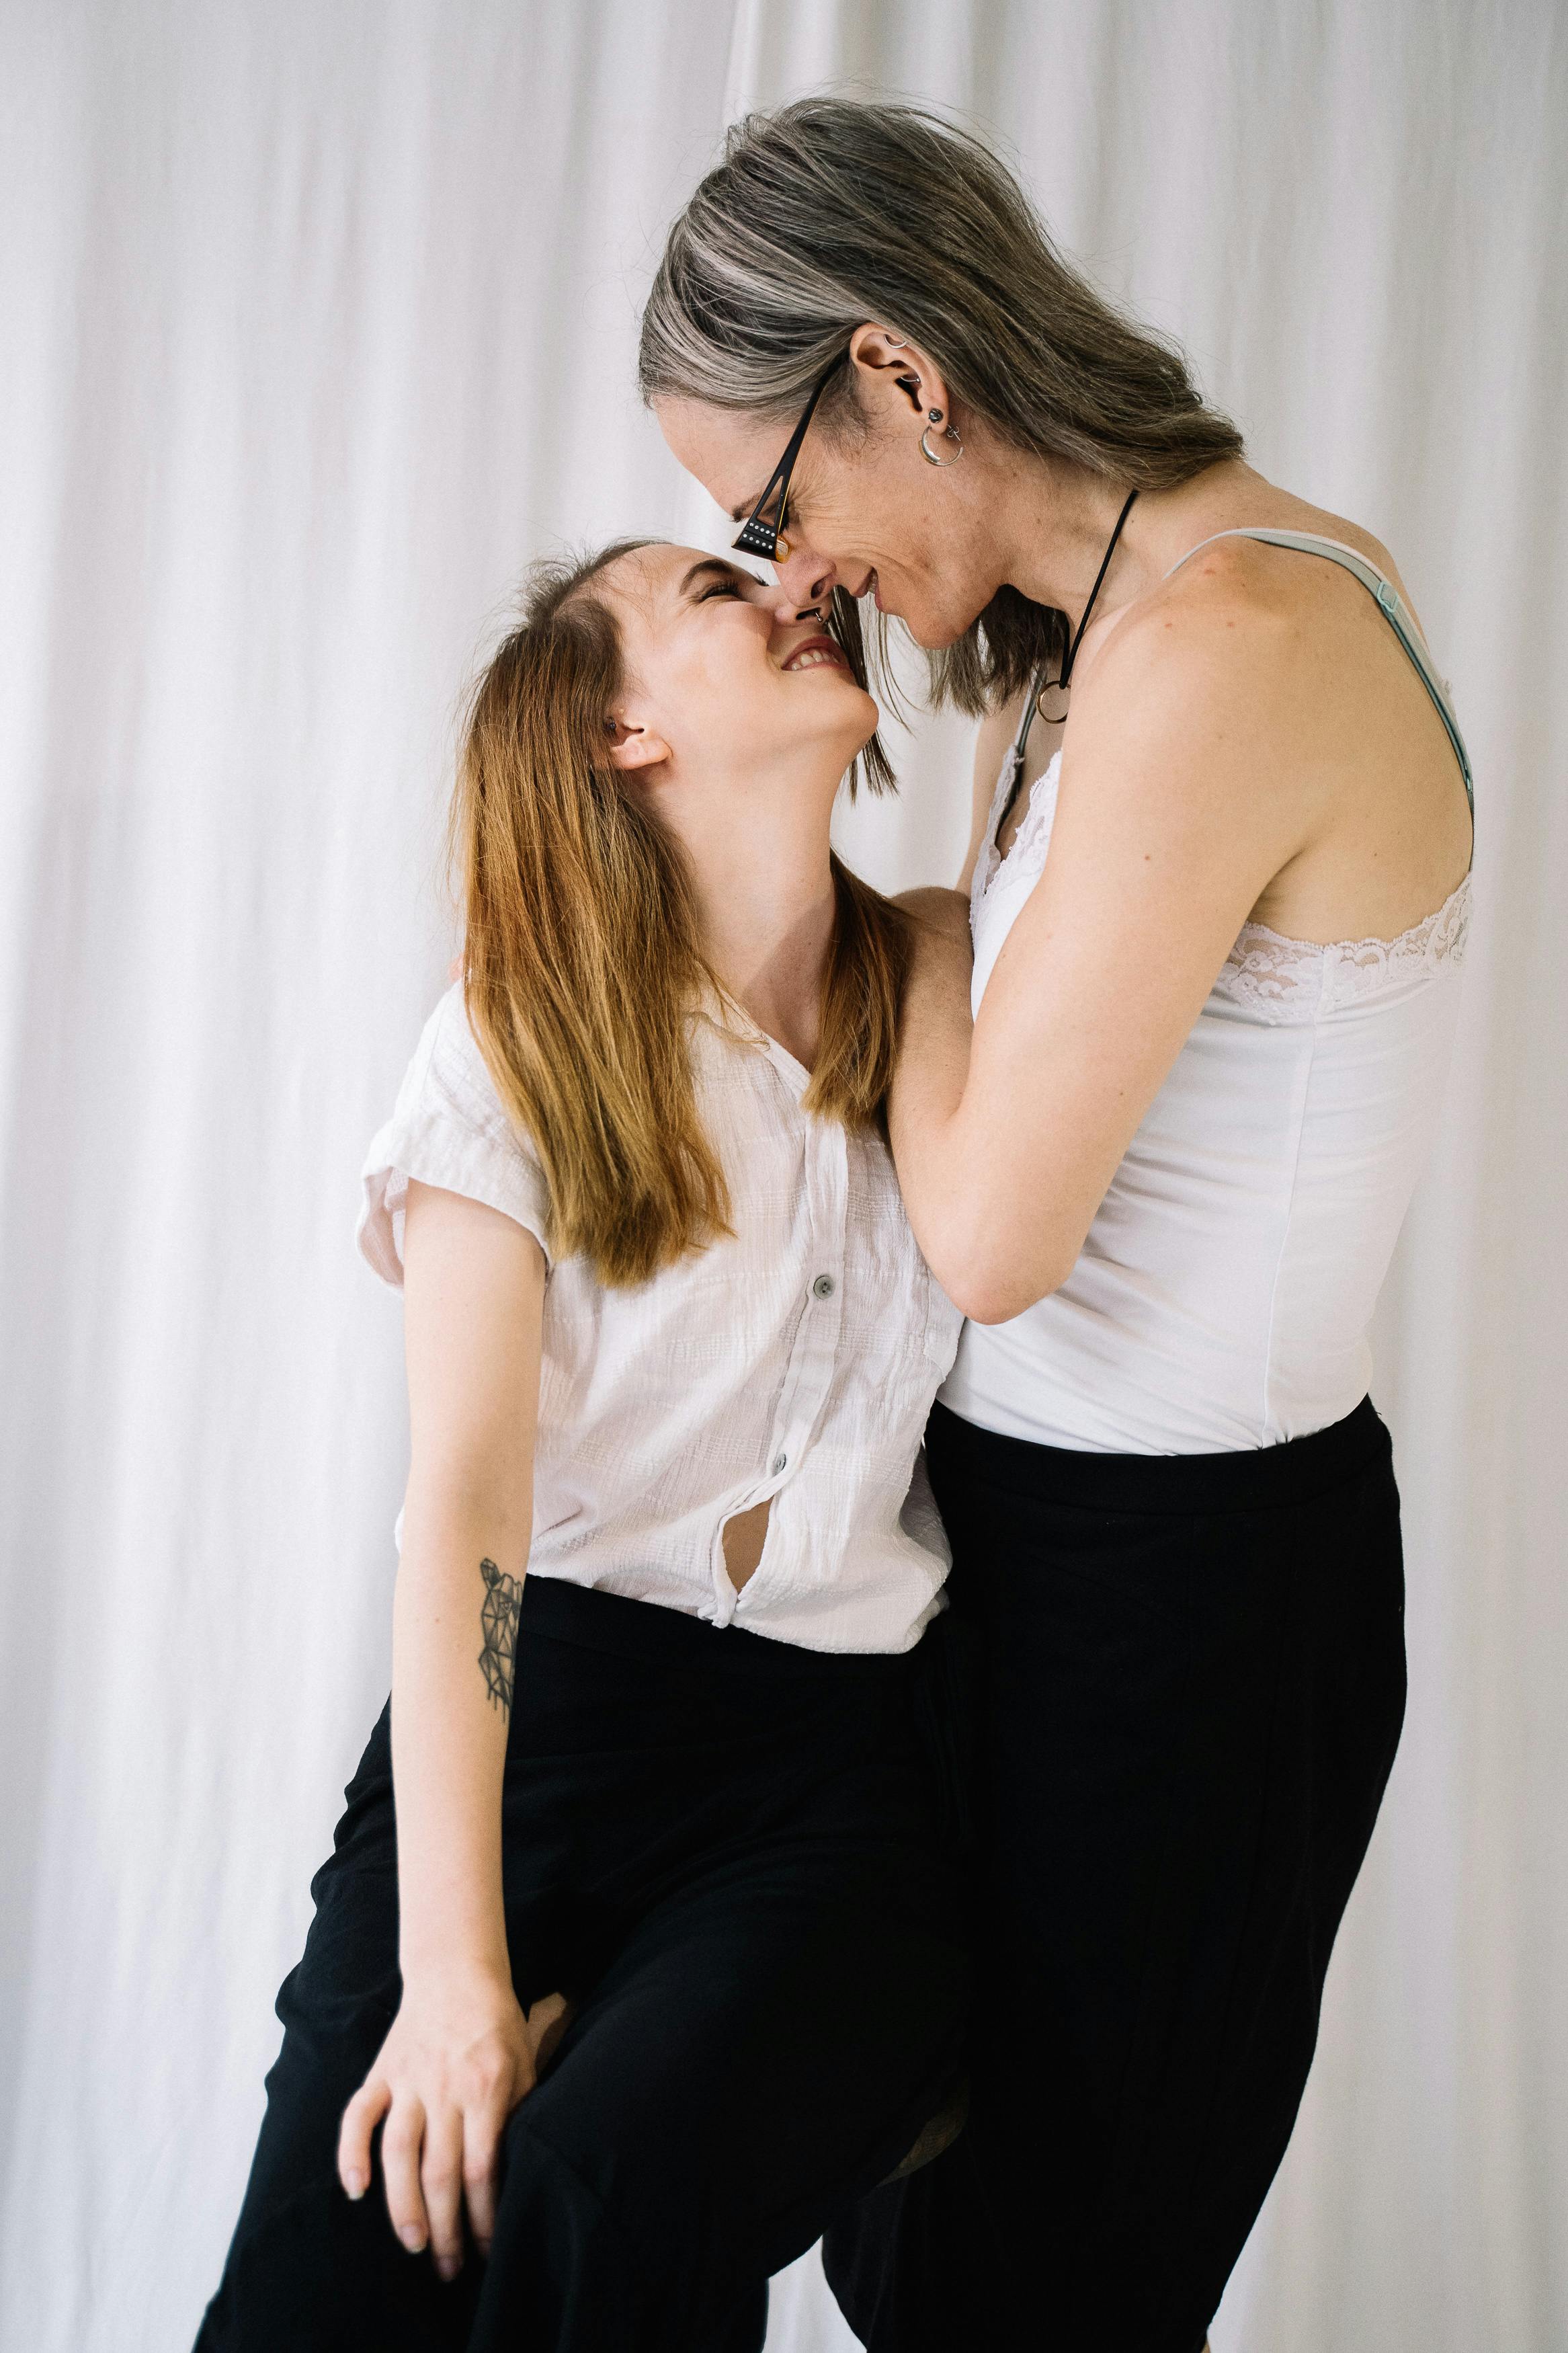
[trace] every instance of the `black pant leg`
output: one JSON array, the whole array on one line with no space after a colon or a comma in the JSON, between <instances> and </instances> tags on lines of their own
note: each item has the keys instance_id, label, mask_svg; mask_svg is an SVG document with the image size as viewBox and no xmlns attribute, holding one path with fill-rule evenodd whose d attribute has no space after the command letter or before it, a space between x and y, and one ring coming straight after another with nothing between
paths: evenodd
<instances>
[{"instance_id":1,"label":"black pant leg","mask_svg":"<svg viewBox=\"0 0 1568 2353\"><path fill-rule=\"evenodd\" d=\"M879 1884L884 1861L870 1851L805 1841L741 1855L657 1910L631 1936L574 2026L553 2072L512 2116L495 2242L470 2344L477 2353L526 2345L567 2353L698 2353L762 2341L767 2277L809 2248L833 2218L897 2164L952 2081L961 2055L967 1967L954 1935L921 1918Z\"/></svg>"},{"instance_id":2,"label":"black pant leg","mask_svg":"<svg viewBox=\"0 0 1568 2353\"><path fill-rule=\"evenodd\" d=\"M342 2112L375 2059L402 1998L397 1957L398 1915L387 1715L384 1710L349 1787L331 1857L311 1882L316 1908L302 1957L282 1983L276 2006L285 2029L282 2047L267 2080L268 2105L220 2285L203 2319L196 2353L454 2353L466 2343L474 2296L473 2281L441 2284L427 2256L412 2256L398 2242L387 2214L379 2168L364 2199L351 2202L337 2178L336 2155Z\"/></svg>"},{"instance_id":3,"label":"black pant leg","mask_svg":"<svg viewBox=\"0 0 1568 2353\"><path fill-rule=\"evenodd\" d=\"M766 2280L902 2156L951 2081L961 2044L966 1970L938 1790L944 1778L905 1662L809 1658L634 1603L568 1589L535 1600L561 1639L524 1629L503 1799L503 1868L513 1977L524 2002L558 1985L581 2005L552 2071L513 2114L504 2139L500 2210L490 2263L470 2257L452 2284L398 2245L386 2216L380 2168L364 2200L349 2202L334 2173L340 2115L378 2050L401 1994L388 1722L384 1715L350 1791L333 1856L312 1884L318 1908L304 1957L279 1998L287 2030L239 2226L200 2339L202 2350L462 2348L488 2353L753 2353L765 2326Z\"/></svg>"},{"instance_id":4,"label":"black pant leg","mask_svg":"<svg viewBox=\"0 0 1568 2353\"><path fill-rule=\"evenodd\" d=\"M1094 2346L1097 2353L1194 2353L1285 2147L1310 2064L1328 1952L1369 1837L1397 1738L1405 1693L1397 1500L1385 1450L1331 1493L1276 1510L1123 1514L1032 1502L1005 1487L943 1481L940 1444L932 1461L955 1552L954 1586L979 1615L985 1657L983 1883L973 2112L963 2141L927 2172L873 2200L829 2241L829 2274L858 2334L879 2353L1005 2353Z\"/></svg>"}]
</instances>

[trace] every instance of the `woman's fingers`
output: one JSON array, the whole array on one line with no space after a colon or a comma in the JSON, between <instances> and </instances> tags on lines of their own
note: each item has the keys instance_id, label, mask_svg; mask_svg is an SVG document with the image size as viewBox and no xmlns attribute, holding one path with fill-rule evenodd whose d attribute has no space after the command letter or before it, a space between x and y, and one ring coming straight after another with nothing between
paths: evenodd
<instances>
[{"instance_id":1,"label":"woman's fingers","mask_svg":"<svg viewBox=\"0 0 1568 2353\"><path fill-rule=\"evenodd\" d=\"M401 2242L413 2253L429 2247L437 2270L446 2280L456 2276L463 2259L462 2209L466 2200L476 2242L488 2254L494 2230L500 2137L510 2106L503 2085L496 2085L494 2097L464 2115L452 2106L432 2120L418 2100L407 2094L395 2095L383 2076L372 2075L345 2109L340 2134L338 2168L349 2197L361 2198L372 2177L371 2139L384 2116L381 2157L389 2217Z\"/></svg>"},{"instance_id":2,"label":"woman's fingers","mask_svg":"<svg viewBox=\"0 0 1568 2353\"><path fill-rule=\"evenodd\" d=\"M372 2179L372 2137L380 2127L380 2159L389 2221L404 2246L416 2254L427 2247L441 2278L455 2278L463 2263L465 2202L477 2242L487 2253L493 2236L499 2191L499 2145L508 2116L535 2080L534 2052L546 2033L560 2033L570 2013L559 1996L551 1996L525 2021L509 1982L502 1989L486 1988L476 2003L468 1987L456 2005L431 2004L433 2016L407 2019L400 2012L371 2073L344 2111L339 2139L339 2173L350 2197L363 2196Z\"/></svg>"},{"instance_id":3,"label":"woman's fingers","mask_svg":"<svg viewBox=\"0 0 1568 2353\"><path fill-rule=\"evenodd\" d=\"M503 2102L496 2101L486 2106L471 2109L464 2118L463 2187L471 2231L481 2255L489 2256L495 2227L499 2145L506 2113Z\"/></svg>"},{"instance_id":4,"label":"woman's fingers","mask_svg":"<svg viewBox=\"0 0 1568 2353\"><path fill-rule=\"evenodd\" d=\"M438 2274L446 2281L456 2276L463 2259L462 2220L465 2135L463 2116L458 2109L448 2106L426 2117L420 2175L432 2256Z\"/></svg>"},{"instance_id":5,"label":"woman's fingers","mask_svg":"<svg viewBox=\"0 0 1568 2353\"><path fill-rule=\"evenodd\" d=\"M479 2057L468 2077L463 2123L463 2186L471 2228L481 2253L489 2255L495 2222L500 2138L510 2115L532 2084L534 2071L530 2052L530 2013L521 2017L522 2042L521 2049L498 2038Z\"/></svg>"},{"instance_id":6,"label":"woman's fingers","mask_svg":"<svg viewBox=\"0 0 1568 2353\"><path fill-rule=\"evenodd\" d=\"M371 2138L391 2100L390 2089L384 2078L374 2072L345 2108L340 2130L338 2169L344 2190L353 2200L363 2197L371 2181Z\"/></svg>"},{"instance_id":7,"label":"woman's fingers","mask_svg":"<svg viewBox=\"0 0 1568 2353\"><path fill-rule=\"evenodd\" d=\"M405 2094L394 2099L382 2134L381 2153L387 2207L392 2224L404 2246L413 2253L423 2250L429 2242L429 2225L420 2182L421 2156L426 2121L423 2106L416 2099Z\"/></svg>"}]
</instances>

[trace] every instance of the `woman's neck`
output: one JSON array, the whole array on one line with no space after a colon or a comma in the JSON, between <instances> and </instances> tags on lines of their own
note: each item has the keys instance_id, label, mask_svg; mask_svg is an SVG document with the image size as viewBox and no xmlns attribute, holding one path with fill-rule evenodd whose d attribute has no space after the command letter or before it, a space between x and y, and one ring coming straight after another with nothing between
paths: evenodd
<instances>
[{"instance_id":1,"label":"woman's neck","mask_svg":"<svg viewBox=\"0 0 1568 2353\"><path fill-rule=\"evenodd\" d=\"M1074 467L1015 454L1010 510L1015 521L1005 577L1033 601L1062 609L1077 626L1126 498L1126 486ZM1210 533L1245 522L1278 520L1282 504L1295 506L1243 460L1222 460L1178 487L1142 491L1128 516L1095 607L1096 628L1154 586L1184 554Z\"/></svg>"},{"instance_id":2,"label":"woman's neck","mask_svg":"<svg viewBox=\"0 0 1568 2353\"><path fill-rule=\"evenodd\" d=\"M822 984L836 920L836 895L826 838L801 839L798 810L775 826L758 817L744 840L705 839L695 855L688 844L702 951L717 978L752 1020L810 1070L819 1044Z\"/></svg>"}]
</instances>

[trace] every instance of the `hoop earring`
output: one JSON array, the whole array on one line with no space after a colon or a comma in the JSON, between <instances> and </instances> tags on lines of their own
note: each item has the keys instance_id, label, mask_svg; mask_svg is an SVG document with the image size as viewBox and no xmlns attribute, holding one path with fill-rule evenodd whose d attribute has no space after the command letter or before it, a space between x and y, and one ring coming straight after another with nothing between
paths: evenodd
<instances>
[{"instance_id":1,"label":"hoop earring","mask_svg":"<svg viewBox=\"0 0 1568 2353\"><path fill-rule=\"evenodd\" d=\"M954 463L963 453L963 444L955 428L950 426L943 438L955 446L953 457L944 458L937 456L930 447L928 438L931 427L928 425L922 431L920 440L921 452L930 464L940 467Z\"/></svg>"}]
</instances>

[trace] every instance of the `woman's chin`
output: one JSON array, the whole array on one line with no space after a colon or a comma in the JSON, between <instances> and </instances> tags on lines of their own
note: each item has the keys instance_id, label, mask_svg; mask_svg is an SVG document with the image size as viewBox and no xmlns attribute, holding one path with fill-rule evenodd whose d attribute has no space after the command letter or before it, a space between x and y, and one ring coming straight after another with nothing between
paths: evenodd
<instances>
[{"instance_id":1,"label":"woman's chin","mask_svg":"<svg viewBox=\"0 0 1568 2353\"><path fill-rule=\"evenodd\" d=\"M863 749L865 744L870 741L881 721L882 713L875 700L867 690L857 687L856 691L862 707L864 720L867 722L858 749Z\"/></svg>"},{"instance_id":2,"label":"woman's chin","mask_svg":"<svg viewBox=\"0 0 1568 2353\"><path fill-rule=\"evenodd\" d=\"M922 651L932 652L942 650L958 641L971 625L970 621L917 606L911 610L897 615L906 633Z\"/></svg>"},{"instance_id":3,"label":"woman's chin","mask_svg":"<svg viewBox=\"0 0 1568 2353\"><path fill-rule=\"evenodd\" d=\"M895 620L921 650L937 651L963 636L966 623L952 624L947 617L901 597L896 590L884 595L879 580L873 589L878 610L887 617Z\"/></svg>"},{"instance_id":4,"label":"woman's chin","mask_svg":"<svg viewBox=\"0 0 1568 2353\"><path fill-rule=\"evenodd\" d=\"M847 726L855 723L847 716L851 709L857 711L868 735L879 723L881 714L879 707L868 690L860 686L847 668L832 673L837 690L831 700L836 720L842 717Z\"/></svg>"}]
</instances>

